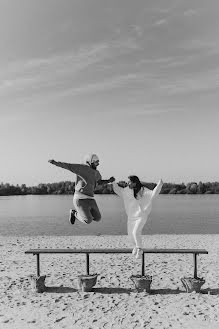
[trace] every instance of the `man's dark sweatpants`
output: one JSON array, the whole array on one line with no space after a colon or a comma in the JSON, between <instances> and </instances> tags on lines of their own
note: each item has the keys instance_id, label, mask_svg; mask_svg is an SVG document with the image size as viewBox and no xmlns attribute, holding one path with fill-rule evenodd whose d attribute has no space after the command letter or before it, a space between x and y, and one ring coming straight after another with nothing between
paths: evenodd
<instances>
[{"instance_id":1,"label":"man's dark sweatpants","mask_svg":"<svg viewBox=\"0 0 219 329\"><path fill-rule=\"evenodd\" d=\"M100 221L101 217L101 215L95 199L88 198L86 199L73 199L73 203L76 211L77 212L75 215L78 220L84 223L89 224L93 221Z\"/></svg>"}]
</instances>

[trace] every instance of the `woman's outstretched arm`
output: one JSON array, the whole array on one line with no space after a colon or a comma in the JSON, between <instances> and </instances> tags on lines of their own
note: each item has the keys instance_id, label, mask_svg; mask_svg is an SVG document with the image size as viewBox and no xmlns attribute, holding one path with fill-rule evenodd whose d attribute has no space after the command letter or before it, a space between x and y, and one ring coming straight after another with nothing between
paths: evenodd
<instances>
[{"instance_id":1,"label":"woman's outstretched arm","mask_svg":"<svg viewBox=\"0 0 219 329\"><path fill-rule=\"evenodd\" d=\"M124 188L119 186L118 183L114 182L112 184L114 192L121 197L122 197Z\"/></svg>"},{"instance_id":2,"label":"woman's outstretched arm","mask_svg":"<svg viewBox=\"0 0 219 329\"><path fill-rule=\"evenodd\" d=\"M152 191L151 199L152 198L153 199L157 197L157 196L160 192L163 185L163 183L162 179L160 179L157 185Z\"/></svg>"}]
</instances>

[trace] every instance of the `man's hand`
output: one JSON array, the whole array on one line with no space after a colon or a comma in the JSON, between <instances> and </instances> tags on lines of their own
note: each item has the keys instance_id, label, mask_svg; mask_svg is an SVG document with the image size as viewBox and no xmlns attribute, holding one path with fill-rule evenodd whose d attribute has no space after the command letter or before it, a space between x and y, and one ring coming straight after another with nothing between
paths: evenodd
<instances>
[{"instance_id":1,"label":"man's hand","mask_svg":"<svg viewBox=\"0 0 219 329\"><path fill-rule=\"evenodd\" d=\"M118 184L118 186L124 188L128 186L128 183L124 181L119 181Z\"/></svg>"},{"instance_id":2,"label":"man's hand","mask_svg":"<svg viewBox=\"0 0 219 329\"><path fill-rule=\"evenodd\" d=\"M111 183L115 181L115 178L112 176L111 178L110 176L109 183Z\"/></svg>"},{"instance_id":3,"label":"man's hand","mask_svg":"<svg viewBox=\"0 0 219 329\"><path fill-rule=\"evenodd\" d=\"M54 164L55 160L51 159L52 160L48 160L49 163Z\"/></svg>"}]
</instances>

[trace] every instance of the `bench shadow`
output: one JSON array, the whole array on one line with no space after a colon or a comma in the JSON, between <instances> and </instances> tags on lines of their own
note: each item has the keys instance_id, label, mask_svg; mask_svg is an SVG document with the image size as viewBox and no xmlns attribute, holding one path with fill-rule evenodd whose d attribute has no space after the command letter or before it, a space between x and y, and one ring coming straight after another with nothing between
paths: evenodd
<instances>
[{"instance_id":1,"label":"bench shadow","mask_svg":"<svg viewBox=\"0 0 219 329\"><path fill-rule=\"evenodd\" d=\"M184 290L176 289L155 289L157 290L152 289L151 290L150 294L153 295L160 294L164 295L173 294L178 294L183 293L187 294L188 293ZM212 288L209 288L205 289L201 289L199 293L202 294L219 295L219 288L211 289Z\"/></svg>"},{"instance_id":2,"label":"bench shadow","mask_svg":"<svg viewBox=\"0 0 219 329\"><path fill-rule=\"evenodd\" d=\"M137 293L137 291L135 288L131 289L122 288L116 287L101 287L99 288L94 288L93 287L92 292L104 294L120 294L124 293L128 294L133 293ZM171 295L184 294L188 294L185 290L175 289L171 289L165 288L167 289L151 289L149 295L159 295L157 294L164 295ZM211 289L210 288L206 289L200 290L200 293L203 294L219 295L219 288L217 289Z\"/></svg>"},{"instance_id":3,"label":"bench shadow","mask_svg":"<svg viewBox=\"0 0 219 329\"><path fill-rule=\"evenodd\" d=\"M124 294L137 293L137 291L134 287L133 289L129 288L113 287L99 287L97 288L93 287L91 291L91 292L95 293L106 294ZM159 295L157 294L164 295L173 295L185 293L187 294L188 293L184 290L176 289L171 289L165 288L167 289L151 289L149 295ZM50 287L46 286L45 292L52 293L71 293L78 292L78 289L72 287L58 286ZM212 288L208 288L204 289L201 289L200 293L202 294L219 295L219 288L211 289Z\"/></svg>"},{"instance_id":4,"label":"bench shadow","mask_svg":"<svg viewBox=\"0 0 219 329\"><path fill-rule=\"evenodd\" d=\"M202 289L200 292L200 293L205 294L215 295L219 295L219 288L212 289L210 288L205 288L207 289Z\"/></svg>"},{"instance_id":5,"label":"bench shadow","mask_svg":"<svg viewBox=\"0 0 219 329\"><path fill-rule=\"evenodd\" d=\"M46 286L45 288L45 292L54 293L69 293L76 292L79 291L75 288L71 287L58 286L50 287Z\"/></svg>"},{"instance_id":6,"label":"bench shadow","mask_svg":"<svg viewBox=\"0 0 219 329\"><path fill-rule=\"evenodd\" d=\"M169 295L167 294L171 295L185 293L187 292L185 290L181 290L177 288L178 289L171 289L167 288L165 289L151 289L150 294L153 295L161 294L162 295Z\"/></svg>"},{"instance_id":7,"label":"bench shadow","mask_svg":"<svg viewBox=\"0 0 219 329\"><path fill-rule=\"evenodd\" d=\"M130 294L131 292L135 292L135 289L126 288L116 287L103 287L95 288L95 286L92 290L92 292L104 294Z\"/></svg>"},{"instance_id":8,"label":"bench shadow","mask_svg":"<svg viewBox=\"0 0 219 329\"><path fill-rule=\"evenodd\" d=\"M137 291L135 288L131 289L115 287L114 288L110 287L102 287L98 288L93 288L92 291L96 293L109 294L113 294L115 293L120 294L124 293L128 294L133 293L137 293ZM174 289L151 289L149 294L151 295L162 294L162 295L173 294L185 293L187 292L178 289L172 290Z\"/></svg>"},{"instance_id":9,"label":"bench shadow","mask_svg":"<svg viewBox=\"0 0 219 329\"><path fill-rule=\"evenodd\" d=\"M91 292L105 294L120 294L124 293L129 294L136 291L135 289L130 289L115 287L101 287L99 288L92 288ZM78 290L78 289L71 287L58 286L50 287L46 286L45 291L45 292L52 293L68 293L77 292Z\"/></svg>"}]
</instances>

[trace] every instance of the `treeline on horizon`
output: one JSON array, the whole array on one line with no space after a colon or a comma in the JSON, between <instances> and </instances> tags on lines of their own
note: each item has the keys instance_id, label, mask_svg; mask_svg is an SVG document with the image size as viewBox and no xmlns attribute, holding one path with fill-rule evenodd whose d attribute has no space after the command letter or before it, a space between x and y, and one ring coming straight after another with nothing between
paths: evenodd
<instances>
[{"instance_id":1,"label":"treeline on horizon","mask_svg":"<svg viewBox=\"0 0 219 329\"><path fill-rule=\"evenodd\" d=\"M67 195L70 194L74 194L75 188L75 182L67 181L63 181L55 183L42 183L36 186L27 187L25 184L15 186L8 183L0 183L0 196L19 195L59 195L63 194ZM213 182L201 183L192 182L185 185L184 183L179 184L171 183L164 183L160 194L219 194L219 182ZM95 194L115 194L111 184L104 184L106 185L96 187ZM156 185L155 183L143 183L143 185L152 190ZM123 185L126 183L122 180L119 184Z\"/></svg>"}]
</instances>

